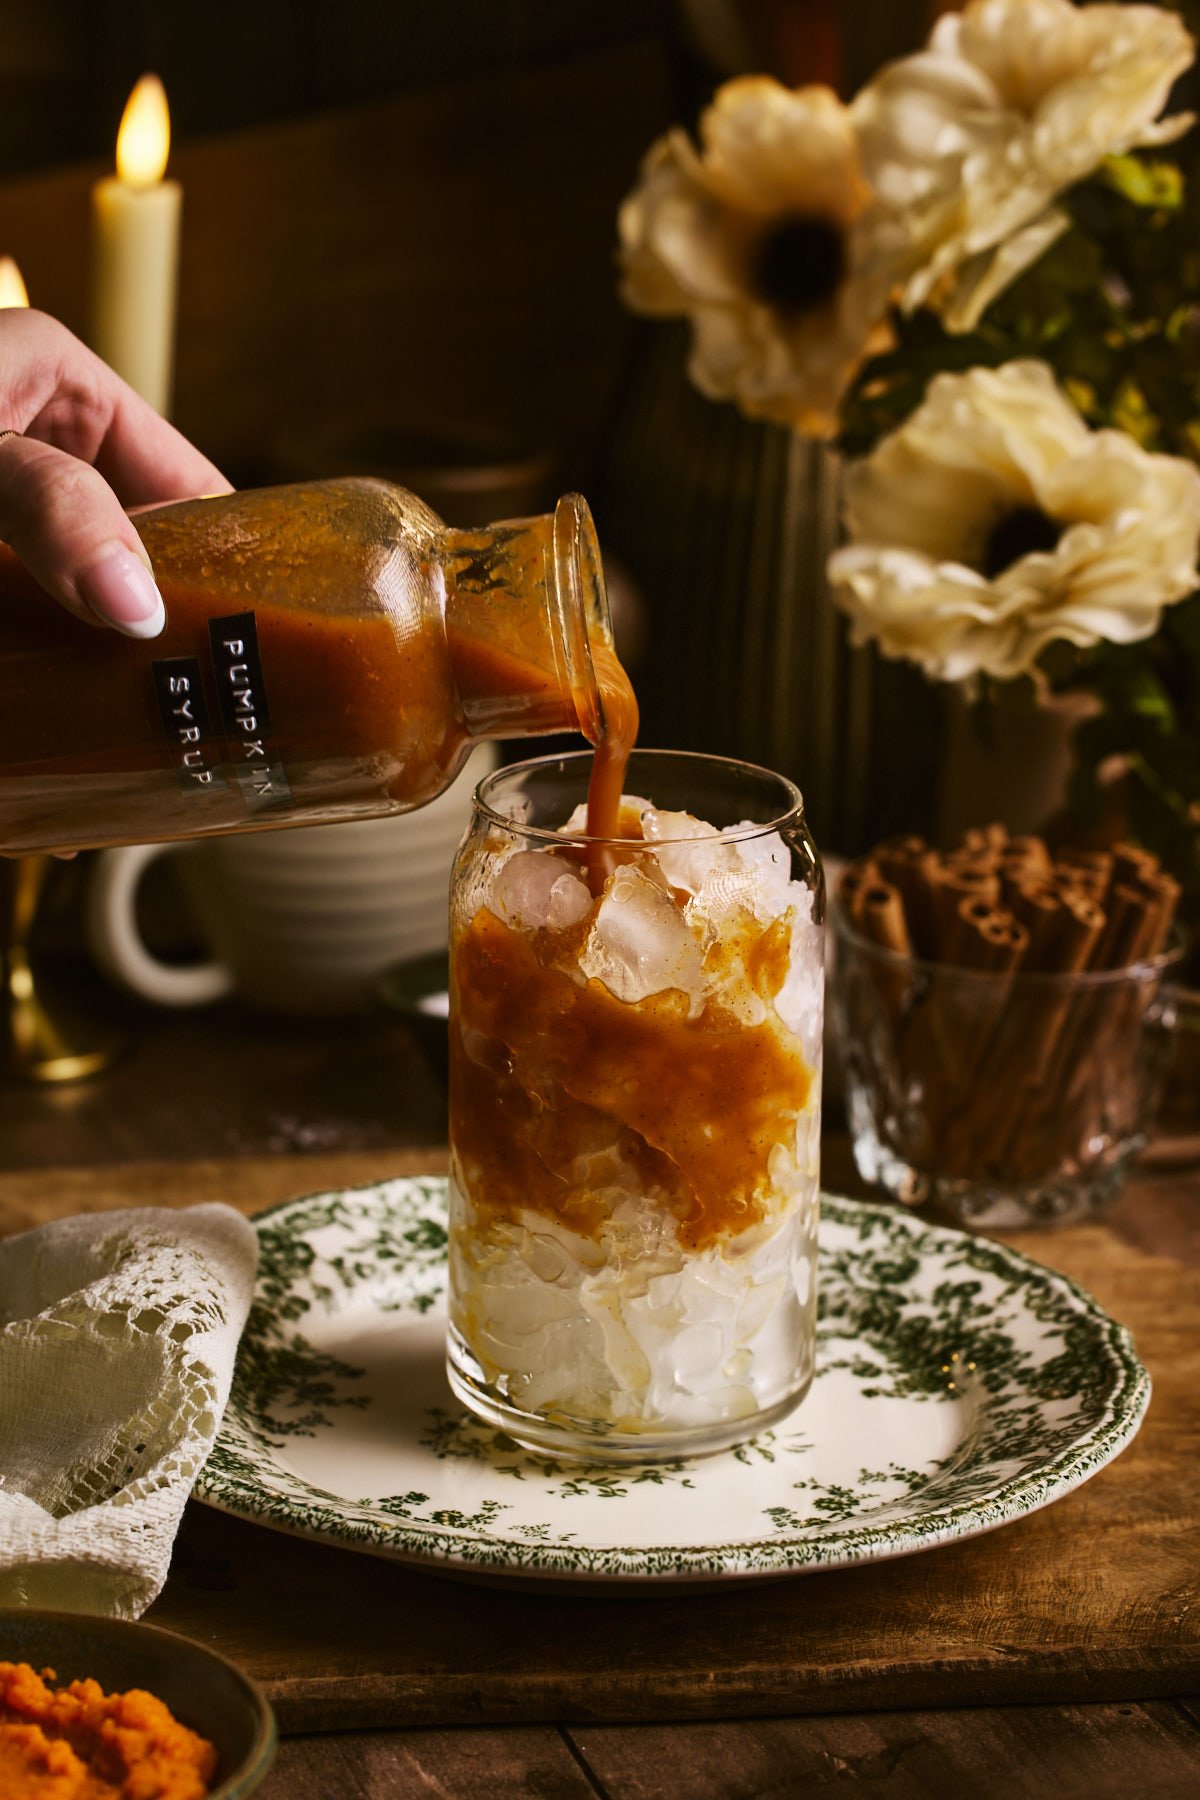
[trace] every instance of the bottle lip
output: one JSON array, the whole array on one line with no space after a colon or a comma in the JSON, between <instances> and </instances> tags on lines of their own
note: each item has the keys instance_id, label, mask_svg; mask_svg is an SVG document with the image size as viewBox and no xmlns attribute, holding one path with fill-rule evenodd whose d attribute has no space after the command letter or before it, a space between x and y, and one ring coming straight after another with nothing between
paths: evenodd
<instances>
[{"instance_id":1,"label":"bottle lip","mask_svg":"<svg viewBox=\"0 0 1200 1800\"><path fill-rule=\"evenodd\" d=\"M664 777L678 781L690 775L695 804L703 806L706 777L745 777L775 792L779 805L764 806L761 818L748 818L718 829L725 842L745 842L790 829L808 830L802 791L785 775L757 764L704 752L638 746L632 751L627 771L627 790L636 794L643 785L648 799ZM635 839L591 837L585 830L565 832L561 828L534 824L518 810L527 803L520 790L523 783L533 782L551 793L556 783L572 785L577 801L585 796L594 755L589 749L529 758L491 770L477 785L472 799L476 813L489 824L513 835L552 845L610 845L638 849L654 849L666 844L695 843L694 837L657 838L639 846ZM502 797L504 789L518 790L510 796L515 810L505 811Z\"/></svg>"},{"instance_id":2,"label":"bottle lip","mask_svg":"<svg viewBox=\"0 0 1200 1800\"><path fill-rule=\"evenodd\" d=\"M566 658L566 676L581 731L592 745L600 741L605 733L604 713L592 653L593 638L613 647L612 625L594 519L585 499L575 492L558 499L553 518L554 590L557 609L558 638Z\"/></svg>"}]
</instances>

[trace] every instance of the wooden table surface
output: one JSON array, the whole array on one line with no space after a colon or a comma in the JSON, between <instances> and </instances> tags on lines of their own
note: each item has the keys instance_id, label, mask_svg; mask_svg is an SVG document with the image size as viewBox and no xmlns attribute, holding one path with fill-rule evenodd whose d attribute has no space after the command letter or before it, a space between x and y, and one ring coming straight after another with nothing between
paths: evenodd
<instances>
[{"instance_id":1,"label":"wooden table surface","mask_svg":"<svg viewBox=\"0 0 1200 1800\"><path fill-rule=\"evenodd\" d=\"M1200 1443L1200 1173L1180 1168L1140 1173L1107 1224L1012 1239L1026 1252L1075 1276L1132 1328L1156 1384L1149 1416L1133 1447L1076 1494L1002 1531L889 1564L709 1594L619 1601L466 1587L188 1507L173 1573L151 1617L234 1651L271 1691L285 1735L261 1800L356 1800L426 1795L694 1797L788 1795L826 1784L889 1796L1176 1796L1200 1791L1200 1544L1193 1491ZM224 1198L250 1212L286 1195L383 1175L443 1157L444 1095L403 1026L388 1018L325 1025L257 1018L228 1005L204 1015L161 1015L84 993L119 1018L128 1040L124 1058L96 1081L57 1089L0 1085L0 1232L98 1205ZM827 1133L825 1185L858 1192L843 1134Z\"/></svg>"}]
</instances>

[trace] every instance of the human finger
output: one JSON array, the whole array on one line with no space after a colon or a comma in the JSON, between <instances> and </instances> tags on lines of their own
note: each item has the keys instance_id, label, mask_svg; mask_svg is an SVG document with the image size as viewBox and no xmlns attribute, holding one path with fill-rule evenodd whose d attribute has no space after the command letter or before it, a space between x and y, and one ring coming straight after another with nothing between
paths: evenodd
<instances>
[{"instance_id":1,"label":"human finger","mask_svg":"<svg viewBox=\"0 0 1200 1800\"><path fill-rule=\"evenodd\" d=\"M9 428L0 441L0 533L41 587L78 618L110 625L134 638L155 638L165 625L165 609L143 544L112 489L97 470L68 452L23 436Z\"/></svg>"}]
</instances>

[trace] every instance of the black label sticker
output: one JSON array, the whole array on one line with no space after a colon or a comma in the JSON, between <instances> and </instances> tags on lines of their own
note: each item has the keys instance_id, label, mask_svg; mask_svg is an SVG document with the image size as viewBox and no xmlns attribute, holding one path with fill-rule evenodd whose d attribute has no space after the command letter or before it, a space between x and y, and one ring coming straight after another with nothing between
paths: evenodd
<instances>
[{"instance_id":1,"label":"black label sticker","mask_svg":"<svg viewBox=\"0 0 1200 1800\"><path fill-rule=\"evenodd\" d=\"M186 791L204 791L216 785L220 751L204 691L200 662L191 656L157 660L153 664L153 677L161 720L180 786Z\"/></svg>"},{"instance_id":2,"label":"black label sticker","mask_svg":"<svg viewBox=\"0 0 1200 1800\"><path fill-rule=\"evenodd\" d=\"M247 612L209 621L209 629L218 704L235 778L250 809L257 810L291 801L290 788L271 741L271 720L259 650L254 612Z\"/></svg>"}]
</instances>

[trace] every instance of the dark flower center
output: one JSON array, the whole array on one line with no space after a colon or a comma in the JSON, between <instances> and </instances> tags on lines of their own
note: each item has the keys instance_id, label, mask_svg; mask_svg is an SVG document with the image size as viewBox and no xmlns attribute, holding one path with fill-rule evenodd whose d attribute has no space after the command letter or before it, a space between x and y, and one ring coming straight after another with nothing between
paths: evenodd
<instances>
[{"instance_id":1,"label":"dark flower center","mask_svg":"<svg viewBox=\"0 0 1200 1800\"><path fill-rule=\"evenodd\" d=\"M983 551L982 571L990 581L1023 557L1031 553L1052 551L1057 545L1061 536L1061 525L1035 506L1018 506L1002 516L991 531Z\"/></svg>"},{"instance_id":2,"label":"dark flower center","mask_svg":"<svg viewBox=\"0 0 1200 1800\"><path fill-rule=\"evenodd\" d=\"M842 232L826 220L794 215L775 221L758 246L752 273L753 286L759 297L782 312L803 313L823 305L836 291L845 274L846 260Z\"/></svg>"}]
</instances>

